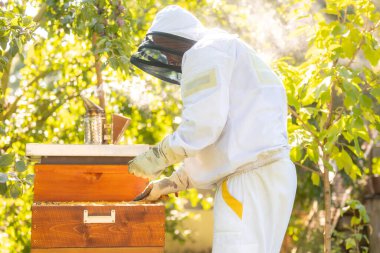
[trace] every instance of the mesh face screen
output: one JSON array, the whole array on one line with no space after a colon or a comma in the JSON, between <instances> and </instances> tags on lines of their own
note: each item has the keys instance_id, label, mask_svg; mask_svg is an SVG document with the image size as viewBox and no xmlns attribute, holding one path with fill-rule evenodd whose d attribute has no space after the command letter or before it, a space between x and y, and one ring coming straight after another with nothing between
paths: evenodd
<instances>
[{"instance_id":1,"label":"mesh face screen","mask_svg":"<svg viewBox=\"0 0 380 253\"><path fill-rule=\"evenodd\" d=\"M148 73L160 79L171 83L178 84L180 83L181 75L181 66L183 54L195 44L195 41L169 34L158 32L147 34L147 35L139 47L137 52L131 56L131 63Z\"/></svg>"}]
</instances>

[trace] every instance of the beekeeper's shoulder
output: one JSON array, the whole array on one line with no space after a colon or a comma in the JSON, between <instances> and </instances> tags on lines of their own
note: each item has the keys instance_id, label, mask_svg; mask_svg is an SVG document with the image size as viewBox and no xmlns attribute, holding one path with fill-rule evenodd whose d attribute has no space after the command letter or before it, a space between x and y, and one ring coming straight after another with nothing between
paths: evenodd
<instances>
[{"instance_id":1,"label":"beekeeper's shoulder","mask_svg":"<svg viewBox=\"0 0 380 253\"><path fill-rule=\"evenodd\" d=\"M213 57L217 57L218 55L226 57L233 57L235 54L235 49L238 37L238 36L230 34L226 32L217 30L219 31L211 31L207 34L194 45L191 49L186 52L186 55L190 56L197 56L202 58Z\"/></svg>"}]
</instances>

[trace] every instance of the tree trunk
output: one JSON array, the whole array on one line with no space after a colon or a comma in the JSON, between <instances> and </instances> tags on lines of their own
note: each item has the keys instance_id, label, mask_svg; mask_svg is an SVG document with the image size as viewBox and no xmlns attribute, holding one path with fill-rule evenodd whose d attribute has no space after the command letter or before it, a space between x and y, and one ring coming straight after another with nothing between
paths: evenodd
<instances>
[{"instance_id":1,"label":"tree trunk","mask_svg":"<svg viewBox=\"0 0 380 253\"><path fill-rule=\"evenodd\" d=\"M325 211L325 215L324 236L324 253L330 253L331 251L331 186L329 180L329 172L328 168L324 167L323 173L324 193Z\"/></svg>"},{"instance_id":2,"label":"tree trunk","mask_svg":"<svg viewBox=\"0 0 380 253\"><path fill-rule=\"evenodd\" d=\"M379 216L380 210L380 195L374 195L369 198L366 201L365 207L366 207L368 214L370 218L370 223L372 228L372 232L369 239L370 243L370 251L368 252L380 252L380 214Z\"/></svg>"},{"instance_id":3,"label":"tree trunk","mask_svg":"<svg viewBox=\"0 0 380 253\"><path fill-rule=\"evenodd\" d=\"M97 80L97 93L99 102L99 106L103 109L104 113L104 116L102 120L102 127L103 125L102 132L102 143L106 145L108 141L104 137L109 134L105 133L107 132L106 123L107 123L106 114L105 95L103 85L102 87L103 82L101 68L101 63L100 59L99 54L95 53L94 55L95 59L95 68ZM92 41L93 49L96 50L97 46L96 47L97 37L97 33L94 32L92 37Z\"/></svg>"},{"instance_id":4,"label":"tree trunk","mask_svg":"<svg viewBox=\"0 0 380 253\"><path fill-rule=\"evenodd\" d=\"M5 110L7 106L6 95L8 94L6 94L8 87L9 83L11 66L12 66L13 57L9 56L11 55L9 54L8 62L1 76L0 83L1 84L0 89L0 119L3 120L2 118L2 114L3 110Z\"/></svg>"},{"instance_id":5,"label":"tree trunk","mask_svg":"<svg viewBox=\"0 0 380 253\"><path fill-rule=\"evenodd\" d=\"M94 54L95 60L95 66L97 81L97 90L99 102L100 107L105 111L105 96L103 86L101 86L103 83L102 75L101 70L101 63L100 58L98 54ZM92 42L93 48L96 49L97 35L95 32L93 33Z\"/></svg>"}]
</instances>

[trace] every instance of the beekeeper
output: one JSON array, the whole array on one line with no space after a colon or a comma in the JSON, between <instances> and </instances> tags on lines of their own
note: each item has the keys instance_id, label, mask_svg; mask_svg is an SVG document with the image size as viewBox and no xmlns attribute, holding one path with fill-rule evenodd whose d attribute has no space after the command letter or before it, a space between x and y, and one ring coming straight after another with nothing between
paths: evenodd
<instances>
[{"instance_id":1,"label":"beekeeper","mask_svg":"<svg viewBox=\"0 0 380 253\"><path fill-rule=\"evenodd\" d=\"M129 172L139 176L151 179L156 179L166 167L183 161L183 165L170 176L159 180L152 181L138 198L153 201L164 195L193 187L200 188L216 188L214 210L214 229L213 252L278 253L290 218L296 190L296 176L295 167L289 157L289 149L287 137L287 106L286 95L282 82L252 48L236 36L218 29L206 29L197 18L187 11L177 6L169 6L158 12L143 42L131 59L131 63L154 76L171 83L180 84L183 103L182 120L176 131L165 138L157 145L129 162Z\"/></svg>"}]
</instances>

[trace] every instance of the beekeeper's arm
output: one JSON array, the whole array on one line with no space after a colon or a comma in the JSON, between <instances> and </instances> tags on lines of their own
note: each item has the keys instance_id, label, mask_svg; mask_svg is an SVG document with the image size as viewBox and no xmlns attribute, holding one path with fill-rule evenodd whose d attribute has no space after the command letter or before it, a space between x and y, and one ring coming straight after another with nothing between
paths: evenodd
<instances>
[{"instance_id":1,"label":"beekeeper's arm","mask_svg":"<svg viewBox=\"0 0 380 253\"><path fill-rule=\"evenodd\" d=\"M182 114L182 122L174 133L166 137L163 141L153 148L132 160L129 165L129 171L135 175L149 178L153 178L159 175L166 167L183 160L184 158L194 156L197 152L214 143L219 137L226 123L228 115L229 97L229 86L233 63L233 59L226 53L229 51L210 45L190 49L185 55L183 60L181 86L181 93L184 107Z\"/></svg>"}]
</instances>

